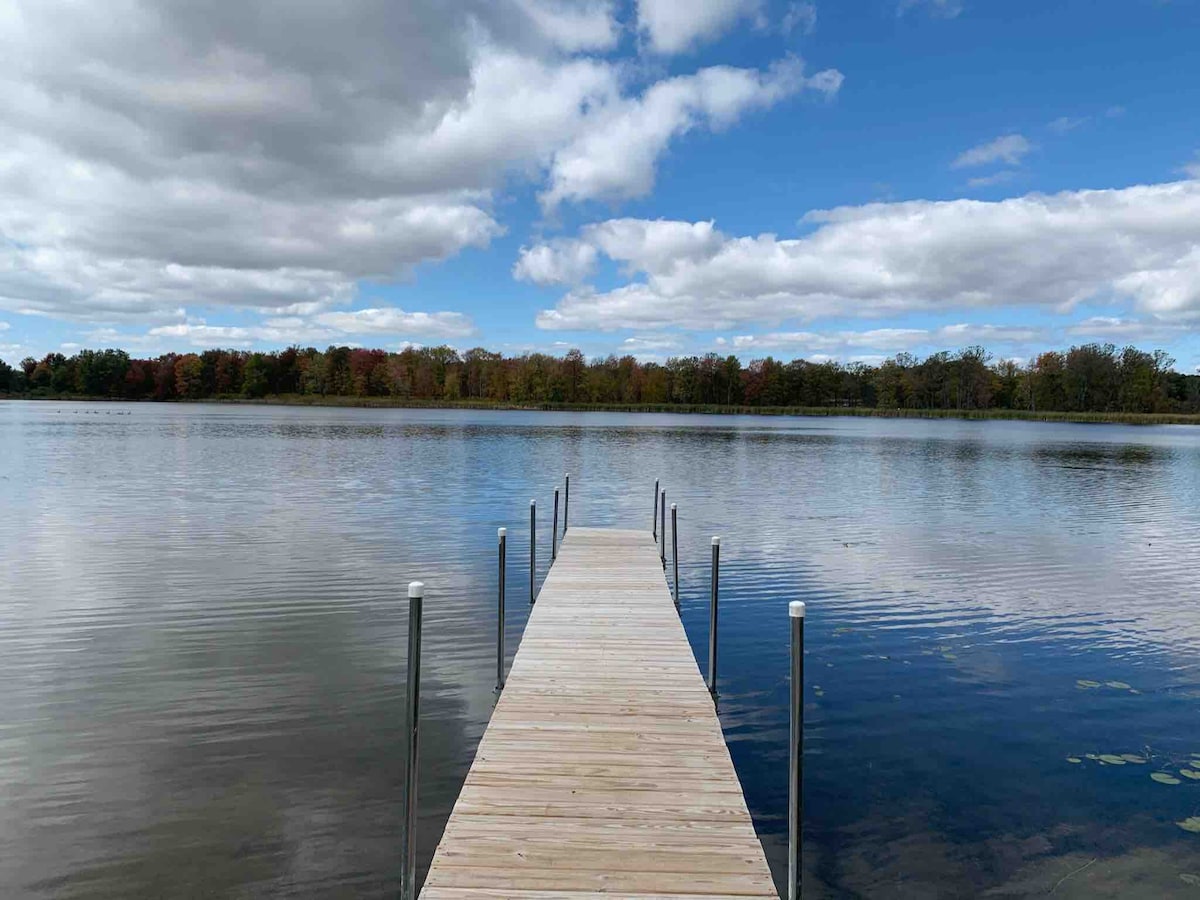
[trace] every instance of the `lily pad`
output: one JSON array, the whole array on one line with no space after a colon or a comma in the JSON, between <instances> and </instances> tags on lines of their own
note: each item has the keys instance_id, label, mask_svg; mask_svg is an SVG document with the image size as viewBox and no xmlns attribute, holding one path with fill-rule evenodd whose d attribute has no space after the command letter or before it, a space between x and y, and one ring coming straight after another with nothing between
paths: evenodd
<instances>
[{"instance_id":1,"label":"lily pad","mask_svg":"<svg viewBox=\"0 0 1200 900\"><path fill-rule=\"evenodd\" d=\"M1193 816L1175 823L1182 829L1190 832L1200 834L1200 816Z\"/></svg>"},{"instance_id":2,"label":"lily pad","mask_svg":"<svg viewBox=\"0 0 1200 900\"><path fill-rule=\"evenodd\" d=\"M943 658L947 660L955 660L958 658L956 654L946 652L942 654Z\"/></svg>"},{"instance_id":3,"label":"lily pad","mask_svg":"<svg viewBox=\"0 0 1200 900\"><path fill-rule=\"evenodd\" d=\"M1170 785L1178 785L1182 783L1180 779L1168 773L1162 772L1154 772L1149 776L1154 780L1159 783Z\"/></svg>"},{"instance_id":4,"label":"lily pad","mask_svg":"<svg viewBox=\"0 0 1200 900\"><path fill-rule=\"evenodd\" d=\"M1077 764L1081 764L1083 760L1079 757L1067 757L1066 760L1068 763Z\"/></svg>"},{"instance_id":5,"label":"lily pad","mask_svg":"<svg viewBox=\"0 0 1200 900\"><path fill-rule=\"evenodd\" d=\"M1200 771L1189 769L1180 769L1180 775L1186 778L1194 780L1200 780Z\"/></svg>"},{"instance_id":6,"label":"lily pad","mask_svg":"<svg viewBox=\"0 0 1200 900\"><path fill-rule=\"evenodd\" d=\"M1135 754L1121 754L1121 757L1127 762L1137 764L1144 764L1148 762L1146 757Z\"/></svg>"},{"instance_id":7,"label":"lily pad","mask_svg":"<svg viewBox=\"0 0 1200 900\"><path fill-rule=\"evenodd\" d=\"M1192 767L1200 769L1200 759L1194 759L1189 763Z\"/></svg>"},{"instance_id":8,"label":"lily pad","mask_svg":"<svg viewBox=\"0 0 1200 900\"><path fill-rule=\"evenodd\" d=\"M1111 688L1125 690L1130 690L1132 686L1127 683L1119 681L1106 681L1105 685Z\"/></svg>"},{"instance_id":9,"label":"lily pad","mask_svg":"<svg viewBox=\"0 0 1200 900\"><path fill-rule=\"evenodd\" d=\"M1092 689L1100 687L1101 683L1093 680L1085 679L1080 679L1076 681L1077 688L1086 689Z\"/></svg>"},{"instance_id":10,"label":"lily pad","mask_svg":"<svg viewBox=\"0 0 1200 900\"><path fill-rule=\"evenodd\" d=\"M1125 765L1127 761L1120 756L1111 754L1101 754L1099 758L1101 762L1111 765Z\"/></svg>"},{"instance_id":11,"label":"lily pad","mask_svg":"<svg viewBox=\"0 0 1200 900\"><path fill-rule=\"evenodd\" d=\"M1189 873L1180 873L1179 876L1180 880L1189 885L1194 886L1200 886L1200 876Z\"/></svg>"},{"instance_id":12,"label":"lily pad","mask_svg":"<svg viewBox=\"0 0 1200 900\"><path fill-rule=\"evenodd\" d=\"M1099 756L1093 753L1084 754L1086 759L1093 760L1098 760Z\"/></svg>"}]
</instances>

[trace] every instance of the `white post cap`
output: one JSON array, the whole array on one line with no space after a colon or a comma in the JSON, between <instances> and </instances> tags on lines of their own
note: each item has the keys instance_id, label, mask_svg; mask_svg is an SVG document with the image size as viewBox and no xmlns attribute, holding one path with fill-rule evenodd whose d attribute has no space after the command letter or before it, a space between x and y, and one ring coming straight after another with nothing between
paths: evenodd
<instances>
[{"instance_id":1,"label":"white post cap","mask_svg":"<svg viewBox=\"0 0 1200 900\"><path fill-rule=\"evenodd\" d=\"M806 605L804 601L791 601L789 604L789 616L795 618L804 618L806 611Z\"/></svg>"},{"instance_id":2,"label":"white post cap","mask_svg":"<svg viewBox=\"0 0 1200 900\"><path fill-rule=\"evenodd\" d=\"M713 536L711 540L712 546L716 547L720 546L721 539L720 536Z\"/></svg>"},{"instance_id":3,"label":"white post cap","mask_svg":"<svg viewBox=\"0 0 1200 900\"><path fill-rule=\"evenodd\" d=\"M677 503L671 503L670 507L672 511L676 511L677 507Z\"/></svg>"},{"instance_id":4,"label":"white post cap","mask_svg":"<svg viewBox=\"0 0 1200 900\"><path fill-rule=\"evenodd\" d=\"M530 500L530 504L531 508L536 506L536 500L532 499Z\"/></svg>"},{"instance_id":5,"label":"white post cap","mask_svg":"<svg viewBox=\"0 0 1200 900\"><path fill-rule=\"evenodd\" d=\"M423 582L417 581L409 582L408 589L408 597L411 599L423 598L424 585Z\"/></svg>"},{"instance_id":6,"label":"white post cap","mask_svg":"<svg viewBox=\"0 0 1200 900\"><path fill-rule=\"evenodd\" d=\"M497 537L503 539L506 535L506 528L501 527L497 529Z\"/></svg>"}]
</instances>

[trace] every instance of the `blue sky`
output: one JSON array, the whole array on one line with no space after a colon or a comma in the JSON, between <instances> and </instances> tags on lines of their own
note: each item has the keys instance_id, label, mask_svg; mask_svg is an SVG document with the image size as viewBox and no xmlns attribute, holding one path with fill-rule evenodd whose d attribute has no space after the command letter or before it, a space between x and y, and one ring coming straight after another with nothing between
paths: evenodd
<instances>
[{"instance_id":1,"label":"blue sky","mask_svg":"<svg viewBox=\"0 0 1200 900\"><path fill-rule=\"evenodd\" d=\"M1187 0L1056 3L918 0L844 2L527 0L330 4L132 2L119 17L102 10L62 10L59 0L0 2L0 197L0 357L10 360L83 346L120 346L138 355L219 346L258 348L339 343L396 348L411 342L497 349L633 353L645 359L704 352L871 360L982 343L1002 358L1093 340L1170 349L1184 370L1200 366L1200 74L1200 6Z\"/></svg>"}]
</instances>

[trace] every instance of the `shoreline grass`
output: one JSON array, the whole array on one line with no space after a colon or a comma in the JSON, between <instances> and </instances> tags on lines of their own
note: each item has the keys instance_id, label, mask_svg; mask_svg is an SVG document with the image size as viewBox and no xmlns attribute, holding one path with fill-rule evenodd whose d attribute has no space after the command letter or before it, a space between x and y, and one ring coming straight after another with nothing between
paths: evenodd
<instances>
[{"instance_id":1,"label":"shoreline grass","mask_svg":"<svg viewBox=\"0 0 1200 900\"><path fill-rule=\"evenodd\" d=\"M39 401L208 403L238 405L425 409L449 409L566 412L616 412L620 413L789 416L806 417L850 417L1028 421L1091 424L1165 425L1200 425L1200 414L1176 413L1081 412L998 409L973 410L931 409L900 409L869 407L796 407L711 404L632 404L610 403L504 402L481 400L436 401L383 397L300 395L274 395L261 398L217 397L200 400L134 400L76 395L0 395L0 400L35 400Z\"/></svg>"}]
</instances>

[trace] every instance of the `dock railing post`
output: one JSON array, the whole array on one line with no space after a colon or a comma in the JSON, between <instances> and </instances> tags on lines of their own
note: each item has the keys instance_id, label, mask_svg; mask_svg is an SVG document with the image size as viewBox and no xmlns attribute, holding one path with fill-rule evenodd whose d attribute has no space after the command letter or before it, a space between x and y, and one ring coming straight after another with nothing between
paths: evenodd
<instances>
[{"instance_id":1,"label":"dock railing post","mask_svg":"<svg viewBox=\"0 0 1200 900\"><path fill-rule=\"evenodd\" d=\"M416 844L417 782L419 758L421 641L423 595L424 584L415 580L408 585L409 619L406 700L406 734L408 743L404 774L402 836L401 900L415 900L417 895L416 880Z\"/></svg>"},{"instance_id":2,"label":"dock railing post","mask_svg":"<svg viewBox=\"0 0 1200 900\"><path fill-rule=\"evenodd\" d=\"M659 480L656 479L654 487L654 506L652 520L652 534L657 542L657 537L659 513L658 507L659 497Z\"/></svg>"},{"instance_id":3,"label":"dock railing post","mask_svg":"<svg viewBox=\"0 0 1200 900\"><path fill-rule=\"evenodd\" d=\"M497 638L497 675L496 692L502 691L505 683L505 620L506 554L506 528L498 528L498 615Z\"/></svg>"},{"instance_id":4,"label":"dock railing post","mask_svg":"<svg viewBox=\"0 0 1200 900\"><path fill-rule=\"evenodd\" d=\"M802 880L803 767L803 655L804 627L806 607L804 601L793 601L788 604L791 629L790 739L789 798L788 820L789 830L788 885L787 900L800 900Z\"/></svg>"},{"instance_id":5,"label":"dock railing post","mask_svg":"<svg viewBox=\"0 0 1200 900\"><path fill-rule=\"evenodd\" d=\"M718 613L720 536L713 536L711 543L712 548L711 563L711 583L710 606L709 638L708 689L714 698L717 694Z\"/></svg>"},{"instance_id":6,"label":"dock railing post","mask_svg":"<svg viewBox=\"0 0 1200 900\"><path fill-rule=\"evenodd\" d=\"M677 505L672 502L671 507L672 541L673 583L673 598L678 612L680 606L679 593L679 571L678 548L677 513Z\"/></svg>"},{"instance_id":7,"label":"dock railing post","mask_svg":"<svg viewBox=\"0 0 1200 900\"><path fill-rule=\"evenodd\" d=\"M530 602L533 606L536 596L536 500L530 500Z\"/></svg>"},{"instance_id":8,"label":"dock railing post","mask_svg":"<svg viewBox=\"0 0 1200 900\"><path fill-rule=\"evenodd\" d=\"M563 524L563 535L565 536L569 526L569 507L570 485L570 476L567 472L564 477L565 481L564 511Z\"/></svg>"},{"instance_id":9,"label":"dock railing post","mask_svg":"<svg viewBox=\"0 0 1200 900\"><path fill-rule=\"evenodd\" d=\"M666 509L667 495L665 489L661 491L660 516L659 528L660 534L660 558L662 566L665 572L666 564Z\"/></svg>"},{"instance_id":10,"label":"dock railing post","mask_svg":"<svg viewBox=\"0 0 1200 900\"><path fill-rule=\"evenodd\" d=\"M551 558L552 562L556 559L557 553L558 527L559 493L557 486L554 491L554 500L552 530L552 554Z\"/></svg>"}]
</instances>

